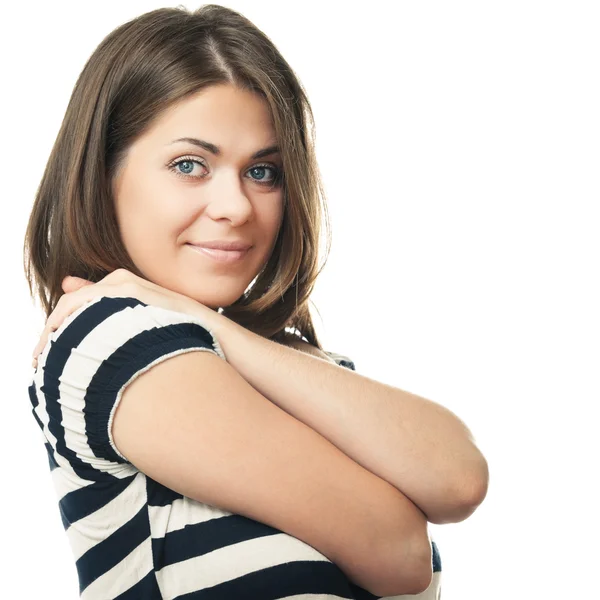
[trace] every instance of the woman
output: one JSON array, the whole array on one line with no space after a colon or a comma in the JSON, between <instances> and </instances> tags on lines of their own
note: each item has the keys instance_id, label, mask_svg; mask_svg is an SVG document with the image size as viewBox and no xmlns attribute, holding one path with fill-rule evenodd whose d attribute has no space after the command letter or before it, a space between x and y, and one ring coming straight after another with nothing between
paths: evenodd
<instances>
[{"instance_id":1,"label":"woman","mask_svg":"<svg viewBox=\"0 0 600 600\"><path fill-rule=\"evenodd\" d=\"M485 498L488 466L462 421L437 404L357 374L350 358L321 348L307 306L318 272L318 248L324 204L312 139L307 134L313 118L306 95L292 70L266 36L238 12L210 4L194 12L172 7L149 12L117 28L96 48L79 77L35 200L26 239L28 281L35 280L48 320L34 356L35 373L28 393L49 457L65 529L76 560L82 599L177 598L198 592L225 598L285 598L316 594L318 598L439 597L441 563L426 524L465 520Z\"/></svg>"}]
</instances>

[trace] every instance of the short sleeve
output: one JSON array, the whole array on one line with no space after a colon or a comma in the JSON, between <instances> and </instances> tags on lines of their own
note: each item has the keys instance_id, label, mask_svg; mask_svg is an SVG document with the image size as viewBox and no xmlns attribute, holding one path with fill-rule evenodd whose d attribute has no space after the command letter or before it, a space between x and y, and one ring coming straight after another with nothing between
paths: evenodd
<instances>
[{"instance_id":1,"label":"short sleeve","mask_svg":"<svg viewBox=\"0 0 600 600\"><path fill-rule=\"evenodd\" d=\"M356 371L355 364L353 360L348 356L330 351L323 351L331 358L340 366L347 368L351 370Z\"/></svg>"},{"instance_id":2,"label":"short sleeve","mask_svg":"<svg viewBox=\"0 0 600 600\"><path fill-rule=\"evenodd\" d=\"M69 466L82 478L96 480L107 474L131 473L133 467L115 446L112 436L112 421L123 392L130 383L153 366L175 355L193 351L210 352L226 360L218 341L200 319L187 314L146 304L133 297L103 297L88 302L66 318L59 328L51 334L38 362L38 369L34 376L34 387L38 402L37 411L46 437L58 457L66 460Z\"/></svg>"}]
</instances>

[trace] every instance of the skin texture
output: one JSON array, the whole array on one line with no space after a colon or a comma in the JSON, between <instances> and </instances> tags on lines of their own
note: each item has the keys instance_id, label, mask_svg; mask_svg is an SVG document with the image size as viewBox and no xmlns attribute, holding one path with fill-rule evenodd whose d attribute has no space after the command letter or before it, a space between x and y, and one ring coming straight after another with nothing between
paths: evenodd
<instances>
[{"instance_id":1,"label":"skin texture","mask_svg":"<svg viewBox=\"0 0 600 600\"><path fill-rule=\"evenodd\" d=\"M270 167L255 167L266 164L281 170L281 159L279 154L252 160L252 153L277 143L267 103L257 94L228 85L214 85L182 101L160 114L147 131L133 143L115 180L113 188L117 218L123 242L131 258L147 279L159 285L183 294L212 309L228 306L242 295L270 257L283 218L283 189L280 184L266 185L259 182L274 182L277 172ZM231 264L220 263L199 253L185 244L211 240L242 241L254 245L242 260ZM170 143L181 137L197 138L213 143L221 149L221 157L188 142ZM174 161L188 156L188 162L172 165Z\"/></svg>"}]
</instances>

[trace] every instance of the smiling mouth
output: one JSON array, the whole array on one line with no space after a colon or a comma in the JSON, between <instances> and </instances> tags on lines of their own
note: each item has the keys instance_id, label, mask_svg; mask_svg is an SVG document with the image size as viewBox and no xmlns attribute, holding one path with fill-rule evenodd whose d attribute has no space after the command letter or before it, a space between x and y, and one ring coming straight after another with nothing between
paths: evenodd
<instances>
[{"instance_id":1,"label":"smiling mouth","mask_svg":"<svg viewBox=\"0 0 600 600\"><path fill-rule=\"evenodd\" d=\"M225 263L225 264L238 262L245 258L246 256L252 248L249 248L245 250L224 250L195 246L191 244L185 244L193 250L218 262Z\"/></svg>"}]
</instances>

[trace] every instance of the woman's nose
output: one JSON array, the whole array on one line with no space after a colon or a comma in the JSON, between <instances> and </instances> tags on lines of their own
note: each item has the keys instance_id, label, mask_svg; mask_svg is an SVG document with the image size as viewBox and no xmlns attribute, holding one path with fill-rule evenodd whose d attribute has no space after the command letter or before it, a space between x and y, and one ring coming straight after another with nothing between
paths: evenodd
<instances>
[{"instance_id":1,"label":"woman's nose","mask_svg":"<svg viewBox=\"0 0 600 600\"><path fill-rule=\"evenodd\" d=\"M250 218L253 208L251 201L243 187L242 183L235 177L222 177L220 182L210 182L215 183L214 188L210 190L205 211L212 219L216 220L226 218L234 223L244 222Z\"/></svg>"}]
</instances>

